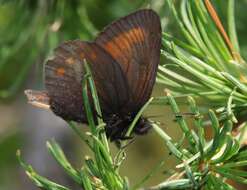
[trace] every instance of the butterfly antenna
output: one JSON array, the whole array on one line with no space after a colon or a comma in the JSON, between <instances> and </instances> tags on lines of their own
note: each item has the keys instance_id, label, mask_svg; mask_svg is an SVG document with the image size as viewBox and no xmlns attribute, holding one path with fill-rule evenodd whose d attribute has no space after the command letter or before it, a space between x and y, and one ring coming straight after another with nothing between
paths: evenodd
<instances>
[{"instance_id":1,"label":"butterfly antenna","mask_svg":"<svg viewBox=\"0 0 247 190\"><path fill-rule=\"evenodd\" d=\"M197 115L197 114L189 112L185 112L183 113L179 113L175 114L176 119L178 117L184 117L182 116L191 117L196 117Z\"/></svg>"},{"instance_id":2,"label":"butterfly antenna","mask_svg":"<svg viewBox=\"0 0 247 190\"><path fill-rule=\"evenodd\" d=\"M165 116L163 115L159 114L161 115L150 115L146 117L148 118L157 118Z\"/></svg>"}]
</instances>

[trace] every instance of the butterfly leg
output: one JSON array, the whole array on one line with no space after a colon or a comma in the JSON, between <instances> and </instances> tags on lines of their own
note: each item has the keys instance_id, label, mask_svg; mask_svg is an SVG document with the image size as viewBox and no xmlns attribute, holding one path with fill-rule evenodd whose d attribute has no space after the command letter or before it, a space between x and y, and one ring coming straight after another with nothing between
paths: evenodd
<instances>
[{"instance_id":1,"label":"butterfly leg","mask_svg":"<svg viewBox=\"0 0 247 190\"><path fill-rule=\"evenodd\" d=\"M141 118L134 130L135 133L139 135L142 135L147 133L152 127L153 126L149 123L147 119L143 118Z\"/></svg>"}]
</instances>

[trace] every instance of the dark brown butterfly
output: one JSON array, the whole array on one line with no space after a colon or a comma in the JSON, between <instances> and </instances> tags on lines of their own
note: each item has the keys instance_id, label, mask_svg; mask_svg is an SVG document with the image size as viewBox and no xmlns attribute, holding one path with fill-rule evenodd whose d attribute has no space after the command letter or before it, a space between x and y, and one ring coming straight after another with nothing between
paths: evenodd
<instances>
[{"instance_id":1,"label":"dark brown butterfly","mask_svg":"<svg viewBox=\"0 0 247 190\"><path fill-rule=\"evenodd\" d=\"M106 134L113 141L124 138L130 124L133 120L139 110L146 102L150 97L155 80L158 65L160 58L161 36L161 28L159 16L152 10L145 9L135 12L112 23L103 30L93 42L88 42L77 40L65 42L55 49L55 57L45 63L44 76L46 91L35 91L29 90L25 91L29 100L32 104L45 106L50 108L55 114L66 120L76 121L82 123L87 123L82 97L82 82L85 72L84 65L84 59L86 59L91 69L98 94L101 107L103 114L103 119L106 123ZM138 122L134 132L138 134L146 133L151 126L145 118L141 117Z\"/></svg>"}]
</instances>

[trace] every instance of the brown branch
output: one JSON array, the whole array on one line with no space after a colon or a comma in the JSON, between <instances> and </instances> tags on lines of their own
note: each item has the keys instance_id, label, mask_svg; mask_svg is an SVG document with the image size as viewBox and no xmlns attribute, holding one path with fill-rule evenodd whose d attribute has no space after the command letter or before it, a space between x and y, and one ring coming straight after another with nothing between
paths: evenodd
<instances>
[{"instance_id":1,"label":"brown branch","mask_svg":"<svg viewBox=\"0 0 247 190\"><path fill-rule=\"evenodd\" d=\"M217 13L214 8L210 1L211 0L204 0L205 5L208 11L208 12L213 20L216 26L223 38L231 54L234 59L235 60L239 60L240 56L237 52L234 51L234 48L224 28L217 14Z\"/></svg>"}]
</instances>

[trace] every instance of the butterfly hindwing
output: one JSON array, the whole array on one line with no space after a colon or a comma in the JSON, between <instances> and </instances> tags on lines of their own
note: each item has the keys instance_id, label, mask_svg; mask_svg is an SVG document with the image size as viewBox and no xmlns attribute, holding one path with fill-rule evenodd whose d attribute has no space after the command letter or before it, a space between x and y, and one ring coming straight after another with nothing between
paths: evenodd
<instances>
[{"instance_id":1,"label":"butterfly hindwing","mask_svg":"<svg viewBox=\"0 0 247 190\"><path fill-rule=\"evenodd\" d=\"M55 50L54 57L48 61L45 65L45 74L44 78L45 82L45 86L49 97L50 97L50 107L55 114L61 117L66 120L71 120L83 122L86 122L86 118L82 102L82 82L84 69L82 60L79 55L76 54L76 49L79 48L75 41L68 41L58 46Z\"/></svg>"},{"instance_id":2,"label":"butterfly hindwing","mask_svg":"<svg viewBox=\"0 0 247 190\"><path fill-rule=\"evenodd\" d=\"M55 50L54 58L47 61L45 65L45 83L47 92L50 99L50 106L54 113L60 116L66 120L72 120L82 122L86 122L86 118L83 106L82 93L82 81L84 78L85 73L84 64L86 59L91 69L98 93L101 105L105 113L112 113L117 111L128 99L128 87L122 71L120 67L112 58L108 53L96 44L92 43L76 40L63 43Z\"/></svg>"}]
</instances>

